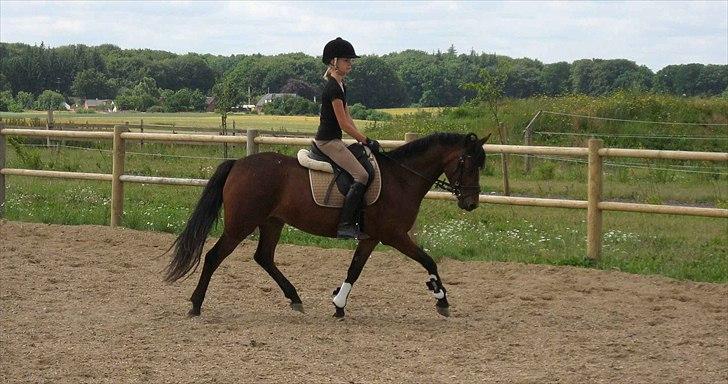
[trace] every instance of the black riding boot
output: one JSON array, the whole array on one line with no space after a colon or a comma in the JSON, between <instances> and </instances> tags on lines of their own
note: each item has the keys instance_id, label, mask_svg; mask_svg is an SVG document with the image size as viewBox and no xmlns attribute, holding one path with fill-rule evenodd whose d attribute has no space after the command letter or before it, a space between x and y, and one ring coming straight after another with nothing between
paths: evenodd
<instances>
[{"instance_id":1,"label":"black riding boot","mask_svg":"<svg viewBox=\"0 0 728 384\"><path fill-rule=\"evenodd\" d=\"M361 207L366 186L360 183L353 183L350 187L345 199L342 209L337 232L337 238L347 238L364 239L369 237L361 232L356 222L360 207Z\"/></svg>"}]
</instances>

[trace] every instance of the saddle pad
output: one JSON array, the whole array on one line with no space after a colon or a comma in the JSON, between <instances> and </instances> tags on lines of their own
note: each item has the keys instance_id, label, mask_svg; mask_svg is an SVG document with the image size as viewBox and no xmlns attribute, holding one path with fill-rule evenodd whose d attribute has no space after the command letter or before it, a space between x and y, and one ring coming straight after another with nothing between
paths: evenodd
<instances>
[{"instance_id":1,"label":"saddle pad","mask_svg":"<svg viewBox=\"0 0 728 384\"><path fill-rule=\"evenodd\" d=\"M333 180L333 173L330 173L309 169L309 174L311 190L314 200L318 205L326 207L339 208L343 206L345 196L340 193L336 185L330 186ZM373 179L366 191L364 197L366 205L373 205L377 200L381 191L381 175L380 170L376 161L372 161L374 172ZM326 195L329 192L328 200Z\"/></svg>"}]
</instances>

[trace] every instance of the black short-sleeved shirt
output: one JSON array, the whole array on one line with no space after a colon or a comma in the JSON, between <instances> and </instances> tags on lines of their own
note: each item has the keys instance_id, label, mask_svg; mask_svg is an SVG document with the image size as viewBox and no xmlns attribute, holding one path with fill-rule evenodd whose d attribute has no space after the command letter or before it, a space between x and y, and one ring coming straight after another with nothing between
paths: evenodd
<instances>
[{"instance_id":1,"label":"black short-sleeved shirt","mask_svg":"<svg viewBox=\"0 0 728 384\"><path fill-rule=\"evenodd\" d=\"M341 87L337 81L333 78L329 78L323 90L321 99L322 103L320 117L320 124L315 139L318 140L323 140L342 139L342 131L335 114L332 103L334 99L341 99L346 107L346 86Z\"/></svg>"}]
</instances>

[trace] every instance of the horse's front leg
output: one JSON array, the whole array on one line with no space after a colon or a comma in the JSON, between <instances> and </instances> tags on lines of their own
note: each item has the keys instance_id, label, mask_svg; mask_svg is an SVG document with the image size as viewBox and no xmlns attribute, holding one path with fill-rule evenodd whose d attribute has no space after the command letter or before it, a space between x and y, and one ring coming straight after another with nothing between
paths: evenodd
<instances>
[{"instance_id":1,"label":"horse's front leg","mask_svg":"<svg viewBox=\"0 0 728 384\"><path fill-rule=\"evenodd\" d=\"M379 241L375 239L367 239L359 242L348 270L347 277L340 287L335 289L333 293L333 297L332 301L336 311L333 317L343 317L345 313L344 309L347 303L348 297L349 294L353 285L359 277L361 272L369 257Z\"/></svg>"},{"instance_id":2,"label":"horse's front leg","mask_svg":"<svg viewBox=\"0 0 728 384\"><path fill-rule=\"evenodd\" d=\"M438 273L437 266L433 259L421 248L416 245L406 233L397 237L383 241L384 244L391 246L398 250L410 258L418 262L426 269L429 274L429 278L426 285L433 295L437 300L436 307L439 314L446 317L450 316L449 305L447 298L446 290Z\"/></svg>"}]
</instances>

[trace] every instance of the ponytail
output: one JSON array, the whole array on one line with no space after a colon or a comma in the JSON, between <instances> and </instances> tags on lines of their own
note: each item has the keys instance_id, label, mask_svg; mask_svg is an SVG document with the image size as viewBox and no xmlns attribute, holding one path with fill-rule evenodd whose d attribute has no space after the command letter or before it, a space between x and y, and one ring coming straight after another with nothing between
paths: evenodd
<instances>
[{"instance_id":1,"label":"ponytail","mask_svg":"<svg viewBox=\"0 0 728 384\"><path fill-rule=\"evenodd\" d=\"M330 77L331 71L335 68L337 67L338 58L333 58L334 62L332 66L332 64L329 64L323 76L324 81L325 80L328 80Z\"/></svg>"}]
</instances>

